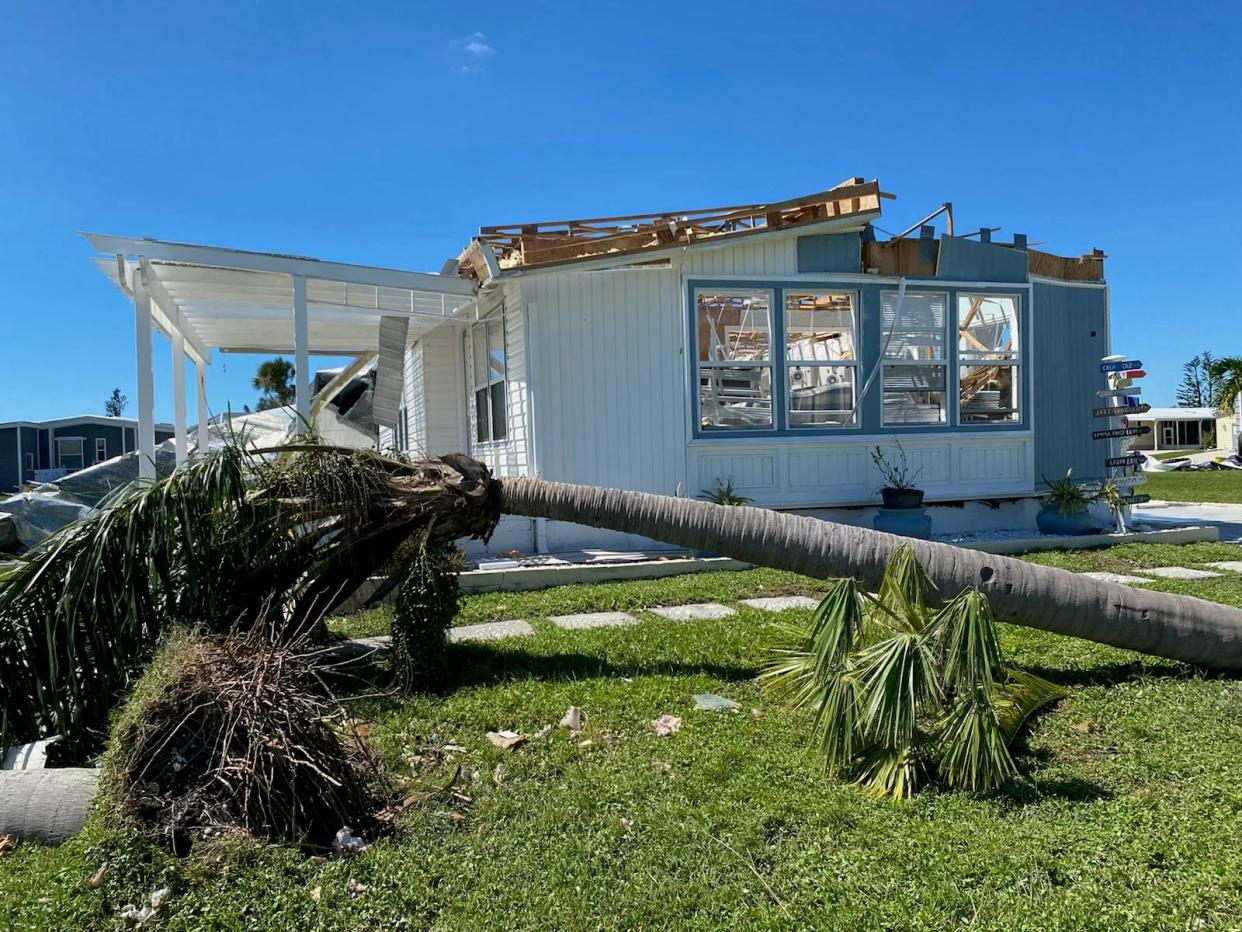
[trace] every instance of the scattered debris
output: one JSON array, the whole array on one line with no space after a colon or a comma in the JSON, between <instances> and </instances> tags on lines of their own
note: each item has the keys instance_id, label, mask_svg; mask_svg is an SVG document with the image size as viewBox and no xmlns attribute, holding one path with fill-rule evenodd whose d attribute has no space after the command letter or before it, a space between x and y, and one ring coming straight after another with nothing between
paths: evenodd
<instances>
[{"instance_id":1,"label":"scattered debris","mask_svg":"<svg viewBox=\"0 0 1242 932\"><path fill-rule=\"evenodd\" d=\"M336 834L332 843L333 850L337 852L359 853L366 850L368 846L361 837L354 835L349 825L344 825Z\"/></svg>"},{"instance_id":2,"label":"scattered debris","mask_svg":"<svg viewBox=\"0 0 1242 932\"><path fill-rule=\"evenodd\" d=\"M0 835L0 858L12 852L16 847L16 840L14 836L9 834Z\"/></svg>"},{"instance_id":3,"label":"scattered debris","mask_svg":"<svg viewBox=\"0 0 1242 932\"><path fill-rule=\"evenodd\" d=\"M585 739L577 743L578 748L587 748L593 745L594 742L590 739Z\"/></svg>"},{"instance_id":4,"label":"scattered debris","mask_svg":"<svg viewBox=\"0 0 1242 932\"><path fill-rule=\"evenodd\" d=\"M576 734L582 730L583 724L583 717L582 710L576 706L570 705L560 721L560 726L569 728L572 734Z\"/></svg>"},{"instance_id":5,"label":"scattered debris","mask_svg":"<svg viewBox=\"0 0 1242 932\"><path fill-rule=\"evenodd\" d=\"M161 888L150 895L149 904L139 908L132 904L126 904L119 912L120 917L131 921L138 925L144 924L159 912L160 908L169 895L169 888Z\"/></svg>"},{"instance_id":6,"label":"scattered debris","mask_svg":"<svg viewBox=\"0 0 1242 932\"><path fill-rule=\"evenodd\" d=\"M348 892L351 898L356 899L366 890L366 886L358 881L357 879L351 877L348 882L347 887Z\"/></svg>"},{"instance_id":7,"label":"scattered debris","mask_svg":"<svg viewBox=\"0 0 1242 932\"><path fill-rule=\"evenodd\" d=\"M525 742L528 738L516 732L508 730L499 732L488 732L486 736L489 741L494 745L503 750L511 749Z\"/></svg>"},{"instance_id":8,"label":"scattered debris","mask_svg":"<svg viewBox=\"0 0 1242 932\"><path fill-rule=\"evenodd\" d=\"M553 732L553 726L549 724L541 728L539 732L534 737L541 740L546 738Z\"/></svg>"},{"instance_id":9,"label":"scattered debris","mask_svg":"<svg viewBox=\"0 0 1242 932\"><path fill-rule=\"evenodd\" d=\"M454 744L445 744L441 750L446 753L466 753L467 749L462 746Z\"/></svg>"},{"instance_id":10,"label":"scattered debris","mask_svg":"<svg viewBox=\"0 0 1242 932\"><path fill-rule=\"evenodd\" d=\"M84 885L91 890L101 886L107 874L109 867L108 861L104 861L95 873L84 880Z\"/></svg>"},{"instance_id":11,"label":"scattered debris","mask_svg":"<svg viewBox=\"0 0 1242 932\"><path fill-rule=\"evenodd\" d=\"M1075 730L1084 733L1092 733L1095 729L1095 723L1090 720L1085 720L1081 722L1072 723L1070 727Z\"/></svg>"},{"instance_id":12,"label":"scattered debris","mask_svg":"<svg viewBox=\"0 0 1242 932\"><path fill-rule=\"evenodd\" d=\"M317 904L320 902L322 894L322 886L317 886L309 890L309 896L312 901Z\"/></svg>"},{"instance_id":13,"label":"scattered debris","mask_svg":"<svg viewBox=\"0 0 1242 932\"><path fill-rule=\"evenodd\" d=\"M711 693L695 694L692 697L698 710L719 711L723 710L734 711L740 708L739 703L721 696Z\"/></svg>"},{"instance_id":14,"label":"scattered debris","mask_svg":"<svg viewBox=\"0 0 1242 932\"><path fill-rule=\"evenodd\" d=\"M763 718L764 714L763 709L756 707L751 709L751 714L753 718L758 719Z\"/></svg>"},{"instance_id":15,"label":"scattered debris","mask_svg":"<svg viewBox=\"0 0 1242 932\"><path fill-rule=\"evenodd\" d=\"M498 763L494 769L492 775L493 781L496 785L500 785L503 783L505 772L503 763Z\"/></svg>"},{"instance_id":16,"label":"scattered debris","mask_svg":"<svg viewBox=\"0 0 1242 932\"><path fill-rule=\"evenodd\" d=\"M632 833L634 823L632 819L622 817L620 820L622 826L626 834Z\"/></svg>"},{"instance_id":17,"label":"scattered debris","mask_svg":"<svg viewBox=\"0 0 1242 932\"><path fill-rule=\"evenodd\" d=\"M668 736L678 731L682 724L682 719L678 716L664 714L652 722L656 736Z\"/></svg>"}]
</instances>

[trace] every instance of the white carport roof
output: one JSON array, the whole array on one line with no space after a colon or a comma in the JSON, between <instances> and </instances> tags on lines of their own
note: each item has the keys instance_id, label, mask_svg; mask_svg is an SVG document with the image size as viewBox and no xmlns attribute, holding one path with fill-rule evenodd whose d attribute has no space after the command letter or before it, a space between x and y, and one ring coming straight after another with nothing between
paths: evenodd
<instances>
[{"instance_id":1,"label":"white carport roof","mask_svg":"<svg viewBox=\"0 0 1242 932\"><path fill-rule=\"evenodd\" d=\"M225 352L288 353L295 355L297 413L309 420L310 354L355 356L379 352L375 406L377 420L388 407L394 416L400 389L402 356L406 342L450 320L475 300L476 284L454 274L435 274L323 261L305 257L92 233L83 234L100 255L93 259L101 270L134 304L135 312L140 463L143 475L154 475L153 388L151 380L151 325L171 339L175 364L188 355L199 368L199 423L205 423L204 370L214 348ZM186 456L184 365L173 365L175 423L178 461Z\"/></svg>"},{"instance_id":2,"label":"white carport roof","mask_svg":"<svg viewBox=\"0 0 1242 932\"><path fill-rule=\"evenodd\" d=\"M330 262L303 257L90 233L84 236L101 255L94 260L107 277L131 298L134 273L141 272L153 301L152 320L165 335L183 334L189 355L207 362L214 347L226 352L294 352L294 276L305 280L310 353L351 356L377 349L380 317L407 317L412 335L432 329L474 300L474 284L460 277Z\"/></svg>"}]
</instances>

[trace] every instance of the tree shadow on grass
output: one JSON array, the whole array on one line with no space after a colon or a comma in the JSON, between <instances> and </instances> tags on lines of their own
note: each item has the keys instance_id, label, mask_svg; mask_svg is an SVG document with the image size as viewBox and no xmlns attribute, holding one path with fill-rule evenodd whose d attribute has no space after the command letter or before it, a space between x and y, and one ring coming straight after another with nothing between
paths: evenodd
<instances>
[{"instance_id":1,"label":"tree shadow on grass","mask_svg":"<svg viewBox=\"0 0 1242 932\"><path fill-rule=\"evenodd\" d=\"M1107 664L1086 668L1057 668L1024 665L1022 669L1063 687L1110 686L1150 679L1191 678L1197 677L1208 678L1220 677L1224 674L1181 663L1164 663L1136 660Z\"/></svg>"},{"instance_id":2,"label":"tree shadow on grass","mask_svg":"<svg viewBox=\"0 0 1242 932\"><path fill-rule=\"evenodd\" d=\"M572 652L539 653L516 649L499 650L482 644L463 643L450 646L448 657L448 672L442 689L446 693L457 689L519 679L530 679L548 681L565 681L606 677L615 678L645 676L705 676L719 680L733 682L753 679L758 671L754 666L738 664L688 663L673 661L660 661L649 664L620 664L611 662L599 656Z\"/></svg>"}]
</instances>

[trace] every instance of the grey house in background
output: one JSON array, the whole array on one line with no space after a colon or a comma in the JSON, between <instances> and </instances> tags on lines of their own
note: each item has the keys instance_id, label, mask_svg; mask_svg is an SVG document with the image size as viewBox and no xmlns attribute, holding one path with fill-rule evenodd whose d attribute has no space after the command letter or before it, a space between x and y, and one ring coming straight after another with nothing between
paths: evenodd
<instances>
[{"instance_id":1,"label":"grey house in background","mask_svg":"<svg viewBox=\"0 0 1242 932\"><path fill-rule=\"evenodd\" d=\"M43 421L19 421L0 423L0 492L14 492L24 483L54 481L64 476L135 449L137 421L133 419L87 415ZM172 425L156 424L156 444L173 436Z\"/></svg>"}]
</instances>

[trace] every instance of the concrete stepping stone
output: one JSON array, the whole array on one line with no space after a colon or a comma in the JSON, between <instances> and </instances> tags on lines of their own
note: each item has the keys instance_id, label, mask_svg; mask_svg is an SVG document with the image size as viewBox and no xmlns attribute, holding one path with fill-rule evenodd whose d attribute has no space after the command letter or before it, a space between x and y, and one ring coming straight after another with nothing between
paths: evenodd
<instances>
[{"instance_id":1,"label":"concrete stepping stone","mask_svg":"<svg viewBox=\"0 0 1242 932\"><path fill-rule=\"evenodd\" d=\"M1170 566L1168 567L1145 568L1137 571L1146 575L1169 579L1192 580L1218 577L1220 573L1183 567Z\"/></svg>"},{"instance_id":2,"label":"concrete stepping stone","mask_svg":"<svg viewBox=\"0 0 1242 932\"><path fill-rule=\"evenodd\" d=\"M685 620L718 619L735 615L737 610L718 603L694 603L679 606L659 607L648 609L651 613L670 620Z\"/></svg>"},{"instance_id":3,"label":"concrete stepping stone","mask_svg":"<svg viewBox=\"0 0 1242 932\"><path fill-rule=\"evenodd\" d=\"M614 611L610 612L584 613L560 616L550 616L548 620L560 628L570 630L609 627L621 627L635 624L637 620L631 615L624 612Z\"/></svg>"},{"instance_id":4,"label":"concrete stepping stone","mask_svg":"<svg viewBox=\"0 0 1242 932\"><path fill-rule=\"evenodd\" d=\"M772 612L780 612L795 609L813 609L818 605L818 601L810 597L795 595L794 596L762 597L740 600L740 604L763 611Z\"/></svg>"},{"instance_id":5,"label":"concrete stepping stone","mask_svg":"<svg viewBox=\"0 0 1242 932\"><path fill-rule=\"evenodd\" d=\"M511 637L524 637L535 633L533 627L525 620L516 619L489 623L484 623L454 627L449 630L449 640L454 643L469 641L488 641Z\"/></svg>"},{"instance_id":6,"label":"concrete stepping stone","mask_svg":"<svg viewBox=\"0 0 1242 932\"><path fill-rule=\"evenodd\" d=\"M1221 561L1206 564L1207 566L1222 570L1238 573L1242 573L1242 561Z\"/></svg>"},{"instance_id":7,"label":"concrete stepping stone","mask_svg":"<svg viewBox=\"0 0 1242 932\"><path fill-rule=\"evenodd\" d=\"M1107 572L1102 572L1092 571L1079 574L1099 581L1115 583L1123 585L1147 585L1152 583L1152 579L1129 575Z\"/></svg>"}]
</instances>

